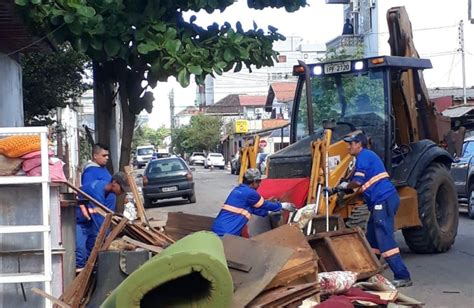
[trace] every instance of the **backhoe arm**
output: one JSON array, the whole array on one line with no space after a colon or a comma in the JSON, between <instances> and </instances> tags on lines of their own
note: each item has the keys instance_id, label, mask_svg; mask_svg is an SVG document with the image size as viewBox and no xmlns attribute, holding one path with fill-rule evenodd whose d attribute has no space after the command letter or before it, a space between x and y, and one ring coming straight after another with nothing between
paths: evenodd
<instances>
[{"instance_id":1,"label":"backhoe arm","mask_svg":"<svg viewBox=\"0 0 474 308\"><path fill-rule=\"evenodd\" d=\"M439 131L438 127L436 111L433 105L429 100L427 88L421 70L408 69L404 71L392 72L392 103L394 111L396 124L396 135L398 144L407 144L418 141L422 139L430 139L437 143L443 139L443 133ZM389 41L392 56L420 58L414 44L411 23L404 7L395 7L388 10L387 15L387 19L390 36Z\"/></svg>"}]
</instances>

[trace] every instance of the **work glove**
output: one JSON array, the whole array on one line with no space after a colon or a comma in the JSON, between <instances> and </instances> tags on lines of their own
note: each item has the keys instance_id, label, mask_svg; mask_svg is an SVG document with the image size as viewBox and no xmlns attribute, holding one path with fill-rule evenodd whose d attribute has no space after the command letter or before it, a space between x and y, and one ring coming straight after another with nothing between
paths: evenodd
<instances>
[{"instance_id":1,"label":"work glove","mask_svg":"<svg viewBox=\"0 0 474 308\"><path fill-rule=\"evenodd\" d=\"M343 190L347 189L347 187L349 183L347 182L342 182L337 186L339 190Z\"/></svg>"},{"instance_id":2,"label":"work glove","mask_svg":"<svg viewBox=\"0 0 474 308\"><path fill-rule=\"evenodd\" d=\"M324 187L323 190L324 193L328 193L329 196L333 195L339 192L341 190L337 187Z\"/></svg>"},{"instance_id":3,"label":"work glove","mask_svg":"<svg viewBox=\"0 0 474 308\"><path fill-rule=\"evenodd\" d=\"M282 202L281 205L282 205L282 209L292 212L295 212L296 210L296 208L294 204L289 202Z\"/></svg>"}]
</instances>

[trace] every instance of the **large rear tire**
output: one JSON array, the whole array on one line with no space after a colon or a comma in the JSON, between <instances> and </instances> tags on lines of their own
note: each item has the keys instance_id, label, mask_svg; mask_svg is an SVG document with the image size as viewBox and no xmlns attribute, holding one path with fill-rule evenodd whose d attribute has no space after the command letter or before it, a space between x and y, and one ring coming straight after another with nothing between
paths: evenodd
<instances>
[{"instance_id":1,"label":"large rear tire","mask_svg":"<svg viewBox=\"0 0 474 308\"><path fill-rule=\"evenodd\" d=\"M448 170L443 164L437 163L433 163L428 166L419 179L416 186L418 194L418 213L423 226L403 229L403 235L407 244L411 250L417 253L438 253L448 251L454 243L457 232L459 217L459 208L457 196L454 184Z\"/></svg>"}]
</instances>

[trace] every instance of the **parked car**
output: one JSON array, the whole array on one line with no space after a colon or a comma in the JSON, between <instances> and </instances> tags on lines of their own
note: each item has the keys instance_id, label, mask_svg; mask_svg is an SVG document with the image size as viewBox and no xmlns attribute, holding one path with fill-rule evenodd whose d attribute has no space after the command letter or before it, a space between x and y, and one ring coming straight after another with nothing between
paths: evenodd
<instances>
[{"instance_id":1,"label":"parked car","mask_svg":"<svg viewBox=\"0 0 474 308\"><path fill-rule=\"evenodd\" d=\"M256 163L257 169L262 173L260 174L265 174L266 162L267 156L268 158L268 153L258 153L256 159Z\"/></svg>"},{"instance_id":2,"label":"parked car","mask_svg":"<svg viewBox=\"0 0 474 308\"><path fill-rule=\"evenodd\" d=\"M161 158L171 157L171 154L169 153L154 152L152 158L153 160Z\"/></svg>"},{"instance_id":3,"label":"parked car","mask_svg":"<svg viewBox=\"0 0 474 308\"><path fill-rule=\"evenodd\" d=\"M204 153L202 152L193 152L189 158L189 164L192 165L200 164L204 165L206 157Z\"/></svg>"},{"instance_id":4,"label":"parked car","mask_svg":"<svg viewBox=\"0 0 474 308\"><path fill-rule=\"evenodd\" d=\"M225 163L223 155L220 153L209 153L206 158L204 163L204 167L207 169L208 168L212 165L214 167L218 167L222 169L226 168L225 167Z\"/></svg>"},{"instance_id":5,"label":"parked car","mask_svg":"<svg viewBox=\"0 0 474 308\"><path fill-rule=\"evenodd\" d=\"M137 146L135 153L135 157L134 162L137 167L139 169L146 165L152 158L154 151L154 147L151 145L147 146Z\"/></svg>"},{"instance_id":6,"label":"parked car","mask_svg":"<svg viewBox=\"0 0 474 308\"><path fill-rule=\"evenodd\" d=\"M153 160L149 163L144 171L143 178L143 194L145 207L151 207L153 202L158 200L171 198L182 197L189 200L190 203L195 203L196 199L194 187L193 174L194 169L189 168L185 161L178 157L169 157L167 158L161 158Z\"/></svg>"},{"instance_id":7,"label":"parked car","mask_svg":"<svg viewBox=\"0 0 474 308\"><path fill-rule=\"evenodd\" d=\"M474 137L470 137L465 139L463 146L462 152L460 157L456 157L451 167L451 175L454 181L458 196L459 202L467 204L468 216L472 219L474 219Z\"/></svg>"},{"instance_id":8,"label":"parked car","mask_svg":"<svg viewBox=\"0 0 474 308\"><path fill-rule=\"evenodd\" d=\"M231 160L231 174L235 174L238 175L240 171L241 162L240 160L240 156L238 152Z\"/></svg>"}]
</instances>

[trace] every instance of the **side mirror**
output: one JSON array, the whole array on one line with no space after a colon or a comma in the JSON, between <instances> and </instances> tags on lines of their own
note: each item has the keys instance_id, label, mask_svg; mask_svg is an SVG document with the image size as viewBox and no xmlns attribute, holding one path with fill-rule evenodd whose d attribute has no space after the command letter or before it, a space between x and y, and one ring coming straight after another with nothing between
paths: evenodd
<instances>
[{"instance_id":1,"label":"side mirror","mask_svg":"<svg viewBox=\"0 0 474 308\"><path fill-rule=\"evenodd\" d=\"M189 169L192 171L190 172L193 172L197 170L193 167Z\"/></svg>"}]
</instances>

